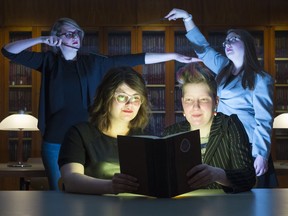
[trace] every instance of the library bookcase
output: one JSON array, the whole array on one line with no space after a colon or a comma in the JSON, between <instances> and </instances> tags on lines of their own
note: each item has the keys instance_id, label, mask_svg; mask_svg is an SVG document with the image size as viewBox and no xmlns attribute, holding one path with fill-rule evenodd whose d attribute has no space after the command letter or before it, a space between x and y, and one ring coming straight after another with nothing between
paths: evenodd
<instances>
[{"instance_id":1,"label":"library bookcase","mask_svg":"<svg viewBox=\"0 0 288 216\"><path fill-rule=\"evenodd\" d=\"M196 56L185 36L185 29L179 25L172 26L168 25L143 26L90 27L84 28L85 34L82 48L79 52L93 53L97 55L118 55L130 53L149 52L175 52L191 56ZM149 97L152 107L152 119L148 128L150 132L160 135L164 127L179 121L183 120L181 101L181 92L175 78L175 73L184 64L174 61L170 61L165 63L154 64L135 67L136 70L143 75L147 85L149 93ZM248 28L243 27L251 32L255 39L259 59L265 70L269 72L275 79L274 103L275 107L274 112L276 117L279 113L288 112L288 27L267 27L251 26ZM2 57L1 62L0 69L4 75L1 81L2 86L1 93L4 99L1 105L3 117L16 112L21 109L37 117L38 113L38 102L40 83L40 73L16 64ZM1 45L15 40L49 34L49 27L4 27L0 33L4 36ZM281 129L273 130L273 137L272 154L274 161L284 161L288 162L288 130ZM204 33L213 47L221 52L223 51L222 44L225 38L226 32L229 27L225 26L200 26L201 31ZM41 142L41 135L37 132L28 132L25 134L24 149L24 158L40 156ZM15 160L15 154L17 146L17 138L15 133L2 133L1 137L2 143L7 143L6 147L1 146L2 151L0 161L5 162ZM31 49L35 51L46 50L50 47L37 45Z\"/></svg>"}]
</instances>

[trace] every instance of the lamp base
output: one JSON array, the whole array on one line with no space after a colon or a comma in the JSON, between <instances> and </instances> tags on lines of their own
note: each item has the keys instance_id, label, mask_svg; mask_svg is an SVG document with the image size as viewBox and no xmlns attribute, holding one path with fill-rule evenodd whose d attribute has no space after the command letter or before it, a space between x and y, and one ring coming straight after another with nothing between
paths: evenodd
<instances>
[{"instance_id":1,"label":"lamp base","mask_svg":"<svg viewBox=\"0 0 288 216\"><path fill-rule=\"evenodd\" d=\"M22 162L17 162L15 163L6 165L9 167L30 167L33 165Z\"/></svg>"}]
</instances>

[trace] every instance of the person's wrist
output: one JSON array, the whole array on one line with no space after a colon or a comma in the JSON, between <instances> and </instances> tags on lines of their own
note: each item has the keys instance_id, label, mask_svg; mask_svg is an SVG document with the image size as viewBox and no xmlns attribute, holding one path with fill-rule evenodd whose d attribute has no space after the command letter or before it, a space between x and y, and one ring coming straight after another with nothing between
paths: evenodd
<instances>
[{"instance_id":1,"label":"person's wrist","mask_svg":"<svg viewBox=\"0 0 288 216\"><path fill-rule=\"evenodd\" d=\"M183 18L183 22L187 22L192 20L192 15L190 14L187 16L189 17Z\"/></svg>"}]
</instances>

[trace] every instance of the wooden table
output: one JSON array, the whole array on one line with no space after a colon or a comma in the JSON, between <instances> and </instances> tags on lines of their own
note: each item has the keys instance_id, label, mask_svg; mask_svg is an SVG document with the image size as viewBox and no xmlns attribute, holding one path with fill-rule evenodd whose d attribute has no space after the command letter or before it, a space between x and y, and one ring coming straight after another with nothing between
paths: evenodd
<instances>
[{"instance_id":1,"label":"wooden table","mask_svg":"<svg viewBox=\"0 0 288 216\"><path fill-rule=\"evenodd\" d=\"M136 196L129 194L125 195L109 196L71 194L59 191L0 191L0 216L21 216L25 215L34 216L52 216L56 215L67 216L77 216L81 215L90 216L150 216L228 216L288 216L288 189L254 189L250 192L246 192L237 194L226 194L221 190L198 190L190 193L178 198L165 198L159 199L142 196Z\"/></svg>"},{"instance_id":2,"label":"wooden table","mask_svg":"<svg viewBox=\"0 0 288 216\"><path fill-rule=\"evenodd\" d=\"M28 159L27 163L31 165L30 167L10 167L7 165L12 163L0 163L0 177L19 177L20 179L20 181L19 186L20 190L25 190L27 189L27 185L25 179L25 178L29 177L46 177L46 174L44 166L41 159L39 158L30 158L32 159Z\"/></svg>"}]
</instances>

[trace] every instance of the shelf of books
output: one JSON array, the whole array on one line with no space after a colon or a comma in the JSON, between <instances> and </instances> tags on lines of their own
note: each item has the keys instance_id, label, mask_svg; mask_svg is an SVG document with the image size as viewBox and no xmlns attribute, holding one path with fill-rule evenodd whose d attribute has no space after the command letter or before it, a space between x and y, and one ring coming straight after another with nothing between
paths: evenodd
<instances>
[{"instance_id":1,"label":"shelf of books","mask_svg":"<svg viewBox=\"0 0 288 216\"><path fill-rule=\"evenodd\" d=\"M156 64L143 65L141 72L146 82L146 85L148 89L148 95L150 103L151 103L152 115L150 123L148 127L148 132L156 135L160 135L163 130L165 126L165 121L166 91L166 72L166 63L158 63ZM140 29L138 33L139 33L139 41L142 41L141 49L140 52L151 53L162 53L166 52L166 45L165 47L166 36L165 29L157 29L153 30L147 29Z\"/></svg>"},{"instance_id":2,"label":"shelf of books","mask_svg":"<svg viewBox=\"0 0 288 216\"><path fill-rule=\"evenodd\" d=\"M105 53L107 53L109 55L123 55L132 53L132 44L133 32L132 30L123 28L125 29L113 30L108 30L105 36L103 37L107 38L105 46Z\"/></svg>"},{"instance_id":3,"label":"shelf of books","mask_svg":"<svg viewBox=\"0 0 288 216\"><path fill-rule=\"evenodd\" d=\"M85 33L84 38L82 42L81 47L79 51L79 52L83 53L87 53L100 54L101 52L101 48L100 44L101 40L101 36L99 32L99 29L84 29Z\"/></svg>"},{"instance_id":4,"label":"shelf of books","mask_svg":"<svg viewBox=\"0 0 288 216\"><path fill-rule=\"evenodd\" d=\"M8 104L8 109L10 114L17 113L21 110L27 113L32 113L32 76L31 69L21 65L15 63L9 60L9 74L8 99L9 97ZM15 161L17 152L18 137L17 132L8 132L8 141L9 161ZM23 159L26 160L31 154L32 137L32 133L25 131L23 141ZM9 34L9 41L11 42L32 37L32 31L10 31Z\"/></svg>"},{"instance_id":5,"label":"shelf of books","mask_svg":"<svg viewBox=\"0 0 288 216\"><path fill-rule=\"evenodd\" d=\"M182 29L178 28L180 29L175 29L173 30L173 34L174 48L174 52L182 54L188 56L193 56L197 57L189 41L185 36L186 32L182 27ZM185 118L183 114L182 102L181 101L182 94L182 90L178 82L177 81L177 71L186 64L175 61L174 78L175 87L174 88L174 102L175 118L175 122L180 122L184 120L185 120Z\"/></svg>"},{"instance_id":6,"label":"shelf of books","mask_svg":"<svg viewBox=\"0 0 288 216\"><path fill-rule=\"evenodd\" d=\"M275 58L274 56L275 62L274 60L275 68L275 90L274 94L276 103L275 104L275 116L279 115L279 114L288 112L288 29L276 29L274 34ZM275 159L281 161L288 160L288 129L274 129L275 141Z\"/></svg>"}]
</instances>

